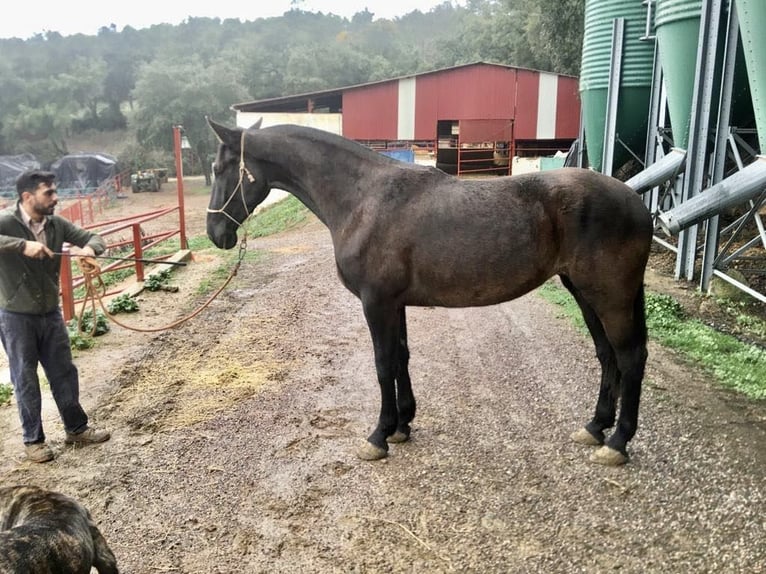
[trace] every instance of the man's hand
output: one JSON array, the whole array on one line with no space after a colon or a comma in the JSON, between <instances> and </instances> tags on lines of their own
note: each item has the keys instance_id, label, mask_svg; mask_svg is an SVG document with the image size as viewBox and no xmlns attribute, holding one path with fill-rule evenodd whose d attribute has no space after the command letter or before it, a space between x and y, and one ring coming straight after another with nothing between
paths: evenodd
<instances>
[{"instance_id":1,"label":"man's hand","mask_svg":"<svg viewBox=\"0 0 766 574\"><path fill-rule=\"evenodd\" d=\"M45 245L36 241L26 241L24 246L23 255L36 259L41 259L54 256L53 252Z\"/></svg>"},{"instance_id":2,"label":"man's hand","mask_svg":"<svg viewBox=\"0 0 766 574\"><path fill-rule=\"evenodd\" d=\"M96 255L93 249L89 246L82 247L75 246L71 246L69 249L70 254L74 256L81 257L93 257Z\"/></svg>"}]
</instances>

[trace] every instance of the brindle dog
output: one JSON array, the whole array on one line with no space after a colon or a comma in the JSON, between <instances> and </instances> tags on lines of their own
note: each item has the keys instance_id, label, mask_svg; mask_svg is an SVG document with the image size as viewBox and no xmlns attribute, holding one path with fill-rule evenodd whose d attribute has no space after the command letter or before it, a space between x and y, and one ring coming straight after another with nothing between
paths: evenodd
<instances>
[{"instance_id":1,"label":"brindle dog","mask_svg":"<svg viewBox=\"0 0 766 574\"><path fill-rule=\"evenodd\" d=\"M20 486L0 487L0 574L89 574L94 566L100 574L118 574L116 559L85 507L70 497L34 486Z\"/></svg>"}]
</instances>

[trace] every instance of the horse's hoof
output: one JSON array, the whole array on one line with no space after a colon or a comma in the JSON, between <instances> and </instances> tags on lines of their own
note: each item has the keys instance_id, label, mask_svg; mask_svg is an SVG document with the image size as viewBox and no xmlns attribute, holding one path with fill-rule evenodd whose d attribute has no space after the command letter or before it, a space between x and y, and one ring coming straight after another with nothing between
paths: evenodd
<instances>
[{"instance_id":1,"label":"horse's hoof","mask_svg":"<svg viewBox=\"0 0 766 574\"><path fill-rule=\"evenodd\" d=\"M398 430L392 435L387 438L387 443L402 443L408 441L410 437L409 433L406 433L402 431Z\"/></svg>"},{"instance_id":2,"label":"horse's hoof","mask_svg":"<svg viewBox=\"0 0 766 574\"><path fill-rule=\"evenodd\" d=\"M626 463L628 460L628 456L617 450L607 446L603 446L591 454L590 461L607 466L619 466Z\"/></svg>"},{"instance_id":3,"label":"horse's hoof","mask_svg":"<svg viewBox=\"0 0 766 574\"><path fill-rule=\"evenodd\" d=\"M388 453L386 449L375 446L369 442L365 441L357 450L357 455L360 459L369 461L382 459L386 457Z\"/></svg>"},{"instance_id":4,"label":"horse's hoof","mask_svg":"<svg viewBox=\"0 0 766 574\"><path fill-rule=\"evenodd\" d=\"M571 440L579 444L587 446L599 446L603 444L603 440L601 440L590 433L587 429L583 427L570 435Z\"/></svg>"}]
</instances>

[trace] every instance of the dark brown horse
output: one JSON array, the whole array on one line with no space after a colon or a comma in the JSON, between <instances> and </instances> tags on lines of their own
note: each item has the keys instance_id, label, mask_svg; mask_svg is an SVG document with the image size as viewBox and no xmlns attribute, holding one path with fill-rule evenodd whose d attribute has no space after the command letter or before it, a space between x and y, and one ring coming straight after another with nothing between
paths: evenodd
<instances>
[{"instance_id":1,"label":"dark brown horse","mask_svg":"<svg viewBox=\"0 0 766 574\"><path fill-rule=\"evenodd\" d=\"M416 408L410 380L405 310L407 306L465 307L490 305L518 298L557 274L582 309L602 368L600 391L593 420L571 436L578 443L604 446L593 453L592 460L605 464L621 464L627 460L627 444L636 432L642 379L647 355L643 281L653 230L651 218L637 194L617 180L588 170L572 168L508 177L464 181L432 168L406 164L377 153L350 140L320 130L292 125L232 129L209 121L221 142L214 167L215 178L207 216L207 234L217 247L229 249L238 244L237 229L274 187L286 190L299 199L330 229L338 273L343 284L360 299L373 342L376 371L382 399L377 426L357 454L367 460L386 457L389 442L407 441ZM615 424L618 399L621 404L616 428L606 441L604 431Z\"/></svg>"}]
</instances>

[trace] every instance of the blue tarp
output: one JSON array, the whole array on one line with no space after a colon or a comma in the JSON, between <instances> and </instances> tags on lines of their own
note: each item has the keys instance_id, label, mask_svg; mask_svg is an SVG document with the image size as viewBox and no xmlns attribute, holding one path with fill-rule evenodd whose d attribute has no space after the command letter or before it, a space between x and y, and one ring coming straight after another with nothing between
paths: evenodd
<instances>
[{"instance_id":1,"label":"blue tarp","mask_svg":"<svg viewBox=\"0 0 766 574\"><path fill-rule=\"evenodd\" d=\"M399 150L384 150L379 153L383 153L382 154L397 160L409 163L414 163L414 151L410 150L401 149Z\"/></svg>"}]
</instances>

